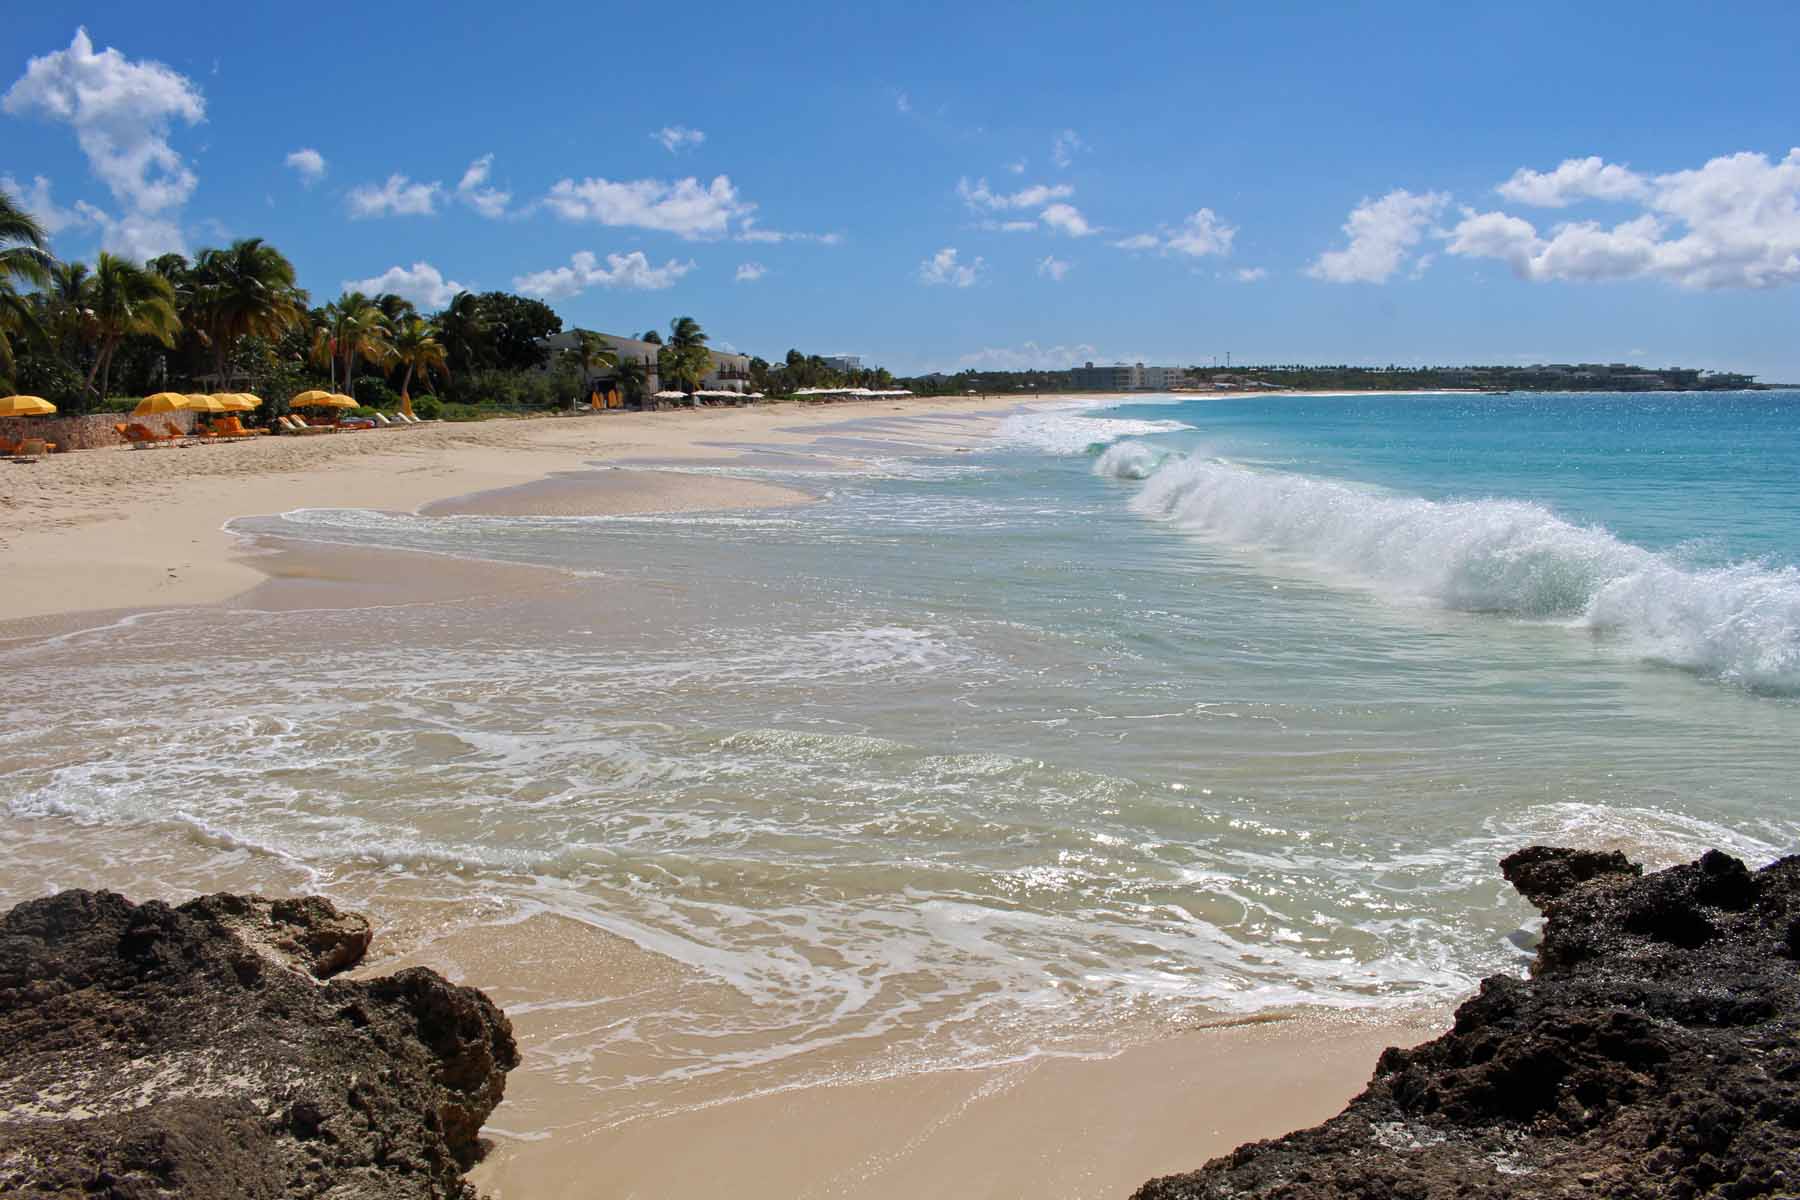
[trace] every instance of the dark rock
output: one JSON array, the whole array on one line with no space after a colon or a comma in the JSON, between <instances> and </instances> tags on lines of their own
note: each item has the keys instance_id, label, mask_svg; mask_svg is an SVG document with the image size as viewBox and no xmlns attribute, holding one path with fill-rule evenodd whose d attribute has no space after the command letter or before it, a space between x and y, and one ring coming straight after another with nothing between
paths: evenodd
<instances>
[{"instance_id":1,"label":"dark rock","mask_svg":"<svg viewBox=\"0 0 1800 1200\"><path fill-rule=\"evenodd\" d=\"M1384 1051L1368 1088L1330 1122L1280 1139L1246 1145L1192 1173L1156 1179L1138 1190L1134 1200L1270 1200L1609 1197L1629 1200L1800 1196L1800 857L1785 858L1755 873L1721 852L1648 876L1619 856L1532 846L1504 860L1505 876L1546 913L1543 943L1529 979L1493 976L1457 1012L1450 1032L1417 1048Z\"/></svg>"},{"instance_id":2,"label":"dark rock","mask_svg":"<svg viewBox=\"0 0 1800 1200\"><path fill-rule=\"evenodd\" d=\"M155 902L136 905L112 893L73 891L20 905L0 918L0 1196L93 1198L234 1197L472 1197L461 1173L480 1157L479 1127L502 1096L506 1073L519 1061L509 1021L485 996L418 967L379 980L318 982L358 962L369 944L369 922L317 898L275 900L215 894L175 907Z\"/></svg>"},{"instance_id":3,"label":"dark rock","mask_svg":"<svg viewBox=\"0 0 1800 1200\"><path fill-rule=\"evenodd\" d=\"M1621 879L1641 877L1642 869L1617 851L1602 852L1531 845L1500 860L1502 876L1533 904L1541 909L1578 885L1598 877L1613 876Z\"/></svg>"}]
</instances>

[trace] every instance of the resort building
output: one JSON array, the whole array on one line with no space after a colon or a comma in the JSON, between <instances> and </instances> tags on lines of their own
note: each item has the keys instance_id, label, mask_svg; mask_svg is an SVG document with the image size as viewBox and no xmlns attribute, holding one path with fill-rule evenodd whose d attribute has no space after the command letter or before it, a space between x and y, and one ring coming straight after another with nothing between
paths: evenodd
<instances>
[{"instance_id":1,"label":"resort building","mask_svg":"<svg viewBox=\"0 0 1800 1200\"><path fill-rule=\"evenodd\" d=\"M857 373L862 371L862 361L860 355L828 355L821 358L827 368L843 373Z\"/></svg>"},{"instance_id":2,"label":"resort building","mask_svg":"<svg viewBox=\"0 0 1800 1200\"><path fill-rule=\"evenodd\" d=\"M1186 368L1167 366L1147 366L1143 363L1100 365L1088 362L1071 370L1071 384L1075 389L1109 391L1166 391L1193 386L1194 381L1190 371Z\"/></svg>"},{"instance_id":3,"label":"resort building","mask_svg":"<svg viewBox=\"0 0 1800 1200\"><path fill-rule=\"evenodd\" d=\"M607 349L622 361L634 360L643 367L646 396L664 389L657 367L657 355L663 346L627 337L597 333ZM748 393L750 389L750 356L708 349L713 366L712 372L701 382L701 390ZM557 367L562 352L578 348L578 330L568 330L538 340L538 344L549 352L541 370L548 371ZM615 373L610 366L597 365L588 371L583 383L585 390L607 391Z\"/></svg>"}]
</instances>

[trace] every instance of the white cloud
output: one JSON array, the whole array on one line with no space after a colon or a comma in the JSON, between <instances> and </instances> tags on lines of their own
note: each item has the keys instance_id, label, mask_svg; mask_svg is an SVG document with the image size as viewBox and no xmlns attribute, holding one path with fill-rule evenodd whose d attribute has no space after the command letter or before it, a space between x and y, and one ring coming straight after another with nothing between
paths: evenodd
<instances>
[{"instance_id":1,"label":"white cloud","mask_svg":"<svg viewBox=\"0 0 1800 1200\"><path fill-rule=\"evenodd\" d=\"M404 174L394 172L382 185L362 184L352 189L347 198L351 216L358 219L394 215L433 215L444 186L439 182L424 183L412 180Z\"/></svg>"},{"instance_id":2,"label":"white cloud","mask_svg":"<svg viewBox=\"0 0 1800 1200\"><path fill-rule=\"evenodd\" d=\"M1265 268L1255 267L1251 268L1239 268L1234 274L1235 279L1242 283L1252 283L1261 281L1266 278L1268 273Z\"/></svg>"},{"instance_id":3,"label":"white cloud","mask_svg":"<svg viewBox=\"0 0 1800 1200\"><path fill-rule=\"evenodd\" d=\"M1774 163L1761 153L1743 152L1714 158L1701 167L1647 178L1639 197L1644 213L1609 226L1592 221L1566 222L1542 234L1531 222L1506 213L1465 211L1463 219L1447 235L1447 252L1460 256L1500 259L1520 277L1532 281L1597 281L1640 278L1658 279L1688 288L1763 288L1800 283L1800 147Z\"/></svg>"},{"instance_id":4,"label":"white cloud","mask_svg":"<svg viewBox=\"0 0 1800 1200\"><path fill-rule=\"evenodd\" d=\"M179 225L172 220L140 213L128 213L117 219L93 209L103 227L102 248L112 253L140 263L167 253L187 253L188 247Z\"/></svg>"},{"instance_id":5,"label":"white cloud","mask_svg":"<svg viewBox=\"0 0 1800 1200\"><path fill-rule=\"evenodd\" d=\"M1051 160L1059 167L1066 168L1071 165L1075 154L1087 148L1082 138L1073 129L1065 129L1056 135L1052 145Z\"/></svg>"},{"instance_id":6,"label":"white cloud","mask_svg":"<svg viewBox=\"0 0 1800 1200\"><path fill-rule=\"evenodd\" d=\"M692 260L684 262L670 260L659 267L653 267L642 251L607 255L604 267L593 252L581 251L571 256L570 265L515 277L512 284L522 294L537 296L547 300L568 297L594 286L643 290L661 290L669 288L697 266Z\"/></svg>"},{"instance_id":7,"label":"white cloud","mask_svg":"<svg viewBox=\"0 0 1800 1200\"><path fill-rule=\"evenodd\" d=\"M909 114L913 111L910 97L905 91L897 92L896 99L896 109L901 114Z\"/></svg>"},{"instance_id":8,"label":"white cloud","mask_svg":"<svg viewBox=\"0 0 1800 1200\"><path fill-rule=\"evenodd\" d=\"M755 217L747 216L742 219L736 241L763 244L779 244L787 242L812 242L823 245L836 246L843 242L843 235L835 232L825 233L792 232L760 229L755 227Z\"/></svg>"},{"instance_id":9,"label":"white cloud","mask_svg":"<svg viewBox=\"0 0 1800 1200\"><path fill-rule=\"evenodd\" d=\"M457 293L472 290L468 285L452 280L446 280L440 271L428 262L420 261L407 268L396 265L379 275L361 280L345 280L342 285L346 291L357 291L373 296L390 293L405 297L423 310L443 309Z\"/></svg>"},{"instance_id":10,"label":"white cloud","mask_svg":"<svg viewBox=\"0 0 1800 1200\"><path fill-rule=\"evenodd\" d=\"M1522 168L1495 189L1500 195L1517 203L1546 207L1564 207L1579 200L1590 199L1621 201L1639 199L1648 194L1649 184L1643 177L1622 166L1605 163L1598 155L1580 159L1567 159L1548 174Z\"/></svg>"},{"instance_id":11,"label":"white cloud","mask_svg":"<svg viewBox=\"0 0 1800 1200\"><path fill-rule=\"evenodd\" d=\"M1223 221L1209 208L1201 208L1186 218L1179 227L1166 232L1166 250L1195 257L1229 254L1237 230Z\"/></svg>"},{"instance_id":12,"label":"white cloud","mask_svg":"<svg viewBox=\"0 0 1800 1200\"><path fill-rule=\"evenodd\" d=\"M1056 282L1061 282L1068 272L1071 266L1069 262L1057 259L1052 256L1047 256L1037 263L1037 273Z\"/></svg>"},{"instance_id":13,"label":"white cloud","mask_svg":"<svg viewBox=\"0 0 1800 1200\"><path fill-rule=\"evenodd\" d=\"M1098 232L1097 228L1089 224L1077 208L1065 203L1056 203L1049 206L1042 211L1039 217L1046 227L1072 237L1084 237Z\"/></svg>"},{"instance_id":14,"label":"white cloud","mask_svg":"<svg viewBox=\"0 0 1800 1200\"><path fill-rule=\"evenodd\" d=\"M1035 231L1040 227L1036 220L1024 219L1013 219L1002 221L986 221L981 223L979 227L985 230L1006 233L1019 233Z\"/></svg>"},{"instance_id":15,"label":"white cloud","mask_svg":"<svg viewBox=\"0 0 1800 1200\"><path fill-rule=\"evenodd\" d=\"M747 262L740 265L737 269L735 276L736 282L753 282L760 279L766 274L767 268L759 262Z\"/></svg>"},{"instance_id":16,"label":"white cloud","mask_svg":"<svg viewBox=\"0 0 1800 1200\"><path fill-rule=\"evenodd\" d=\"M1159 250L1166 254L1177 253L1193 257L1230 254L1237 230L1209 208L1200 208L1190 215L1178 226L1163 226L1157 234L1137 234L1113 241L1111 246L1129 251Z\"/></svg>"},{"instance_id":17,"label":"white cloud","mask_svg":"<svg viewBox=\"0 0 1800 1200\"><path fill-rule=\"evenodd\" d=\"M1335 283L1385 282L1404 264L1412 247L1422 239L1425 229L1450 199L1447 194L1435 192L1416 194L1397 188L1377 200L1365 199L1354 208L1343 228L1350 241L1345 249L1324 252L1306 271L1312 277Z\"/></svg>"},{"instance_id":18,"label":"white cloud","mask_svg":"<svg viewBox=\"0 0 1800 1200\"><path fill-rule=\"evenodd\" d=\"M697 147L706 141L705 132L679 125L666 126L650 135L651 139L659 142L671 153L677 153L683 149Z\"/></svg>"},{"instance_id":19,"label":"white cloud","mask_svg":"<svg viewBox=\"0 0 1800 1200\"><path fill-rule=\"evenodd\" d=\"M314 148L302 148L287 154L284 164L298 173L304 186L310 187L322 179L327 172L327 164L322 154Z\"/></svg>"},{"instance_id":20,"label":"white cloud","mask_svg":"<svg viewBox=\"0 0 1800 1200\"><path fill-rule=\"evenodd\" d=\"M22 186L11 175L0 175L0 189L10 194L20 206L36 219L47 235L54 237L65 230L103 224L109 219L105 213L84 201L77 201L72 208L62 208L55 204L51 194L51 182L46 176L35 175L29 188Z\"/></svg>"},{"instance_id":21,"label":"white cloud","mask_svg":"<svg viewBox=\"0 0 1800 1200\"><path fill-rule=\"evenodd\" d=\"M710 239L727 235L731 221L747 218L756 206L741 199L727 176L720 175L704 186L693 176L671 182L658 180L612 181L603 178L565 179L555 183L544 201L563 218L573 221L586 220L613 227L631 227L673 233L687 240Z\"/></svg>"},{"instance_id":22,"label":"white cloud","mask_svg":"<svg viewBox=\"0 0 1800 1200\"><path fill-rule=\"evenodd\" d=\"M966 264L958 261L958 251L954 248L944 248L921 263L919 270L920 281L928 285L943 285L961 288L970 287L976 282L985 265L984 259L978 257Z\"/></svg>"},{"instance_id":23,"label":"white cloud","mask_svg":"<svg viewBox=\"0 0 1800 1200\"><path fill-rule=\"evenodd\" d=\"M1087 361L1098 361L1101 357L1094 346L1089 344L1042 346L1034 341L1027 341L1015 347L989 347L961 356L957 366L991 370L1060 370Z\"/></svg>"},{"instance_id":24,"label":"white cloud","mask_svg":"<svg viewBox=\"0 0 1800 1200\"><path fill-rule=\"evenodd\" d=\"M137 215L126 218L142 226L146 218L186 202L198 183L197 177L167 140L173 122L196 124L205 118L202 93L191 80L161 63L128 60L115 48L97 52L83 27L66 49L30 59L23 76L12 84L0 104L8 114L36 113L71 126L92 169L120 202Z\"/></svg>"},{"instance_id":25,"label":"white cloud","mask_svg":"<svg viewBox=\"0 0 1800 1200\"><path fill-rule=\"evenodd\" d=\"M1010 163L1005 168L1010 172L1017 175L1025 173L1027 162L1023 158Z\"/></svg>"},{"instance_id":26,"label":"white cloud","mask_svg":"<svg viewBox=\"0 0 1800 1200\"><path fill-rule=\"evenodd\" d=\"M965 177L957 183L957 193L971 209L996 211L1018 209L1037 208L1073 195L1075 189L1069 185L1033 185L1012 193L994 193L984 178L971 185Z\"/></svg>"},{"instance_id":27,"label":"white cloud","mask_svg":"<svg viewBox=\"0 0 1800 1200\"><path fill-rule=\"evenodd\" d=\"M459 199L473 208L482 216L491 219L498 219L505 216L512 197L510 192L487 185L491 173L494 154L490 152L471 162L458 184L456 192Z\"/></svg>"}]
</instances>

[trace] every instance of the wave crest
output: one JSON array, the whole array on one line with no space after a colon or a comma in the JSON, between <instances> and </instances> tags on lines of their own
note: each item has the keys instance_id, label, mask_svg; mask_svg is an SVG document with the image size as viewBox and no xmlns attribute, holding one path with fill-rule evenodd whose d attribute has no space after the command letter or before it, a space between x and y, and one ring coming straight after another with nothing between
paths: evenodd
<instances>
[{"instance_id":1,"label":"wave crest","mask_svg":"<svg viewBox=\"0 0 1800 1200\"><path fill-rule=\"evenodd\" d=\"M1573 525L1540 504L1512 500L1433 501L1302 475L1257 471L1221 460L1174 459L1153 470L1132 505L1135 511L1185 528L1294 556L1385 590L1424 598L1453 609L1539 619L1558 619L1625 637L1646 658L1709 674L1759 690L1800 693L1800 570L1754 562L1701 571L1619 539L1602 527ZM1142 462L1118 447L1117 468Z\"/></svg>"}]
</instances>

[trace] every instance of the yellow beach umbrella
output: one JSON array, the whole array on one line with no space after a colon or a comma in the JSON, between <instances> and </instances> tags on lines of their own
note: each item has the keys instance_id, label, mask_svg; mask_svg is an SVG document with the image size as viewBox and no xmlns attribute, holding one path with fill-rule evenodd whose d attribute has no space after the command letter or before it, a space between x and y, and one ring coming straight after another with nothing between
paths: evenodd
<instances>
[{"instance_id":1,"label":"yellow beach umbrella","mask_svg":"<svg viewBox=\"0 0 1800 1200\"><path fill-rule=\"evenodd\" d=\"M234 411L251 411L261 407L263 403L261 398L253 394L239 393L232 396L234 403Z\"/></svg>"},{"instance_id":2,"label":"yellow beach umbrella","mask_svg":"<svg viewBox=\"0 0 1800 1200\"><path fill-rule=\"evenodd\" d=\"M187 401L186 408L196 412L215 413L230 411L226 404L224 397L220 396L201 394L192 394L186 397Z\"/></svg>"},{"instance_id":3,"label":"yellow beach umbrella","mask_svg":"<svg viewBox=\"0 0 1800 1200\"><path fill-rule=\"evenodd\" d=\"M24 395L14 395L0 398L0 416L50 415L58 411L54 405L40 397Z\"/></svg>"},{"instance_id":4,"label":"yellow beach umbrella","mask_svg":"<svg viewBox=\"0 0 1800 1200\"><path fill-rule=\"evenodd\" d=\"M170 392L155 393L141 401L133 410L132 415L141 416L158 415L189 408L189 398L182 394Z\"/></svg>"},{"instance_id":5,"label":"yellow beach umbrella","mask_svg":"<svg viewBox=\"0 0 1800 1200\"><path fill-rule=\"evenodd\" d=\"M326 402L330 400L332 394L321 390L314 389L301 392L293 397L290 402L290 407L298 408L320 406L330 406Z\"/></svg>"},{"instance_id":6,"label":"yellow beach umbrella","mask_svg":"<svg viewBox=\"0 0 1800 1200\"><path fill-rule=\"evenodd\" d=\"M343 409L357 408L358 402L353 398L344 394L333 394L328 399L327 403L332 407Z\"/></svg>"}]
</instances>

